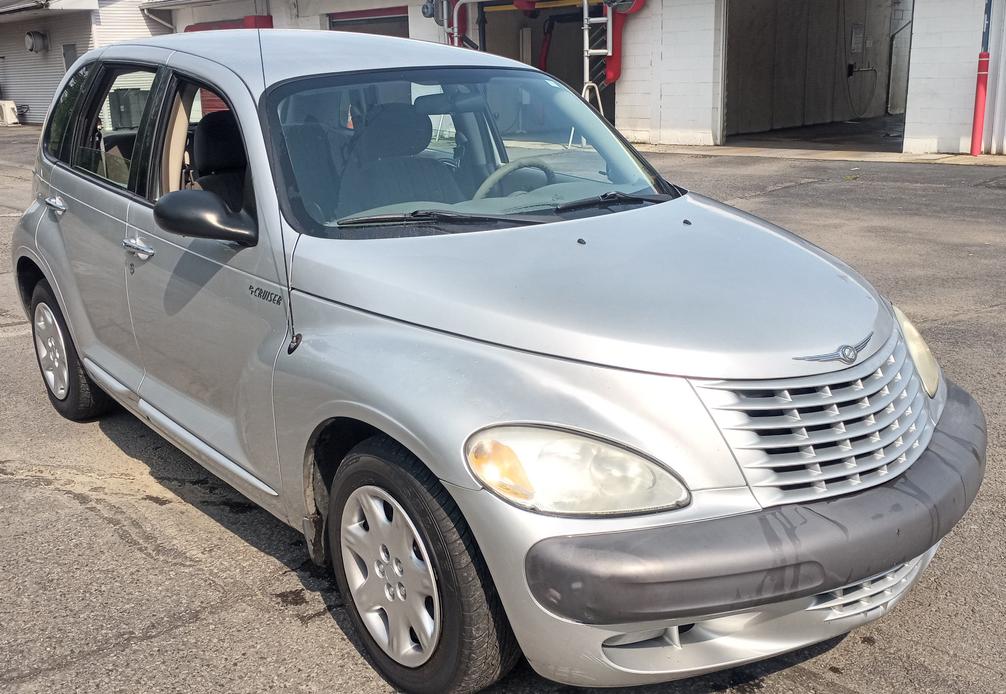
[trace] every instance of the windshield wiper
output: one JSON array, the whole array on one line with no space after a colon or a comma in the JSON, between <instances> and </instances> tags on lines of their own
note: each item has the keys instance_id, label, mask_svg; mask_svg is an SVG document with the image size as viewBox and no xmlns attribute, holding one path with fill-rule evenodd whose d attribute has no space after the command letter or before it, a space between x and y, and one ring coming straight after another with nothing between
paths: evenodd
<instances>
[{"instance_id":1,"label":"windshield wiper","mask_svg":"<svg viewBox=\"0 0 1006 694\"><path fill-rule=\"evenodd\" d=\"M619 191L609 191L596 196L575 200L557 205L552 208L552 212L560 212L597 207L607 207L613 204L631 203L659 203L671 200L674 196L667 194L632 194Z\"/></svg>"},{"instance_id":2,"label":"windshield wiper","mask_svg":"<svg viewBox=\"0 0 1006 694\"><path fill-rule=\"evenodd\" d=\"M404 213L382 214L344 217L336 221L337 227L380 225L398 225L428 222L473 223L496 222L503 222L516 225L544 224L544 219L522 216L497 215L430 209L422 209Z\"/></svg>"}]
</instances>

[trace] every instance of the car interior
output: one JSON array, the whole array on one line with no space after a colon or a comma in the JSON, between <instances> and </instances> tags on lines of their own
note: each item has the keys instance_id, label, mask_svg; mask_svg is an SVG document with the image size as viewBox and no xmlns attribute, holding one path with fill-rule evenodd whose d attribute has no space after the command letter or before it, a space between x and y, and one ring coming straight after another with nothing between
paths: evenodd
<instances>
[{"instance_id":1,"label":"car interior","mask_svg":"<svg viewBox=\"0 0 1006 694\"><path fill-rule=\"evenodd\" d=\"M466 107L463 96L435 93L418 96L374 93L378 87L371 85L355 94L349 90L321 90L299 94L287 101L282 116L283 144L293 168L297 191L290 191L312 218L322 223L380 207L413 201L454 204L470 200L483 182L497 167L498 150L484 121L478 122L485 102L479 97ZM535 169L525 169L499 182L499 192L504 195L538 188L546 182L545 174Z\"/></svg>"},{"instance_id":2,"label":"car interior","mask_svg":"<svg viewBox=\"0 0 1006 694\"><path fill-rule=\"evenodd\" d=\"M161 158L161 195L180 189L199 189L211 191L219 195L233 212L244 211L254 213L254 198L244 145L236 118L225 102L212 91L193 83L182 83L176 93L169 111L167 133Z\"/></svg>"},{"instance_id":3,"label":"car interior","mask_svg":"<svg viewBox=\"0 0 1006 694\"><path fill-rule=\"evenodd\" d=\"M154 72L142 70L117 72L109 74L102 99L92 102L86 128L81 132L74 159L75 165L121 187L125 187L128 183L139 123L144 111L154 77Z\"/></svg>"}]
</instances>

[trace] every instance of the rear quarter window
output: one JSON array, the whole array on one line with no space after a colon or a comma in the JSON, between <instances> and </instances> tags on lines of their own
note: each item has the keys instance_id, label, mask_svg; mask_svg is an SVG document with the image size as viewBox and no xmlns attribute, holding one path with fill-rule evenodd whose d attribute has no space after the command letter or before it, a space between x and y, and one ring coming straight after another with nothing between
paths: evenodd
<instances>
[{"instance_id":1,"label":"rear quarter window","mask_svg":"<svg viewBox=\"0 0 1006 694\"><path fill-rule=\"evenodd\" d=\"M69 154L68 148L64 148L67 134L70 130L71 119L78 101L92 69L92 65L84 65L69 79L56 101L51 112L44 139L44 147L48 154L54 158L68 162Z\"/></svg>"}]
</instances>

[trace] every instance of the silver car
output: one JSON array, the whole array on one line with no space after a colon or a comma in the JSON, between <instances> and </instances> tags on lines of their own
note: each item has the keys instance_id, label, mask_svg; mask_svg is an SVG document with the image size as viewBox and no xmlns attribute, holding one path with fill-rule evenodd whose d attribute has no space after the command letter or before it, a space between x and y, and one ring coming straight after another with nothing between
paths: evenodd
<instances>
[{"instance_id":1,"label":"silver car","mask_svg":"<svg viewBox=\"0 0 1006 694\"><path fill-rule=\"evenodd\" d=\"M435 693L478 690L503 676L522 654L544 677L575 685L608 686L662 682L749 662L834 637L886 614L914 584L977 493L985 469L986 423L974 399L946 378L914 325L847 265L778 227L670 184L573 92L550 76L501 57L428 43L354 34L249 30L175 35L93 50L70 69L54 99L35 164L35 200L16 227L12 258L49 399L61 414L75 420L97 417L115 401L270 513L303 532L312 560L332 568L353 624L376 669L398 689Z\"/></svg>"}]
</instances>

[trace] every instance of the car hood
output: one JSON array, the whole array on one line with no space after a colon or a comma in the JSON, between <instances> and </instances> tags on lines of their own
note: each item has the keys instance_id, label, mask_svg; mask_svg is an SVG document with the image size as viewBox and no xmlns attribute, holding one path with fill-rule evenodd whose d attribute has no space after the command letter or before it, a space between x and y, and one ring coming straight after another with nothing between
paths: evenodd
<instances>
[{"instance_id":1,"label":"car hood","mask_svg":"<svg viewBox=\"0 0 1006 694\"><path fill-rule=\"evenodd\" d=\"M404 322L520 350L596 364L663 374L713 378L776 378L825 372L847 367L841 361L807 361L796 358L835 352L841 345L857 345L872 333L859 358L866 358L884 343L894 326L891 311L870 285L849 267L808 242L762 220L699 195L689 194L665 203L577 220L471 233L374 240L334 240L302 235L297 244L290 277L293 289Z\"/></svg>"}]
</instances>

